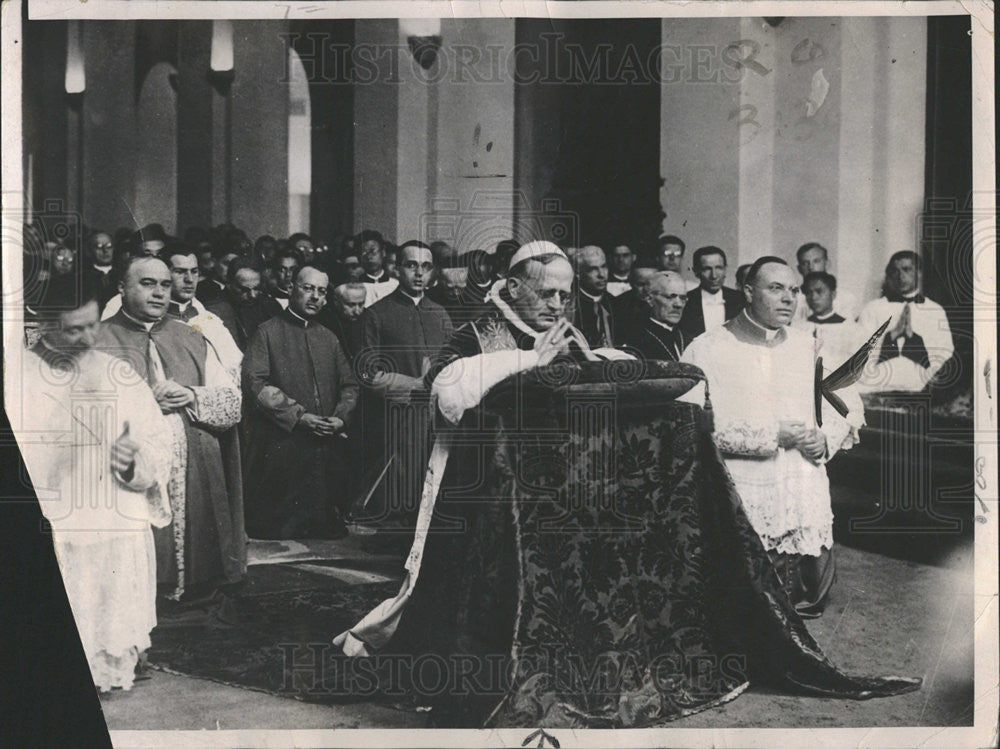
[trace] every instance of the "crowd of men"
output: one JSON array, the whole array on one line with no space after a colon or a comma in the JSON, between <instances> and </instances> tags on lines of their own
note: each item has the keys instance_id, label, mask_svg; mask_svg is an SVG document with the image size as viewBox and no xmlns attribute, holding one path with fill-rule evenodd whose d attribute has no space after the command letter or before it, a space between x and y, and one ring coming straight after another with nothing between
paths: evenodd
<instances>
[{"instance_id":1,"label":"crowd of men","mask_svg":"<svg viewBox=\"0 0 1000 749\"><path fill-rule=\"evenodd\" d=\"M857 420L819 429L812 419L812 369L817 351L835 367L891 317L863 384L870 390L921 390L954 353L944 309L923 295L920 256L907 250L894 254L887 265L883 294L864 305L829 272L830 251L814 242L797 249L797 269L770 255L738 269L736 288L727 286L728 258L722 247L702 246L689 255L679 236L663 235L652 253L637 253L629 245L566 247L528 254L526 262L549 268L542 276L512 274L511 260L525 249L512 239L488 250L409 240L397 247L376 231L366 230L329 247L301 233L280 240L265 235L254 241L233 226L190 230L177 239L155 224L136 232L92 230L81 254L26 230L26 306L31 329L29 367L109 369L106 357L126 362L151 395L121 409L114 422L82 426L109 439L113 472L101 479L132 503L145 492L149 506L133 516L149 537L155 560L133 572L174 601L215 597L222 613L245 573L247 538L336 538L347 534L352 519L395 530L404 542L411 536L432 441L431 387L448 346L503 305L513 306L535 332L559 329L590 352L617 351L642 359L691 362L706 372L716 415L716 436L757 531L802 589L796 598L804 615L819 609L833 574L824 557L833 544L825 461L848 442ZM95 635L88 648L98 687L130 686L128 673L148 644L149 617L138 621L132 656L124 661ZM39 412L40 430L65 422L75 396L43 377L31 384L65 411ZM42 487L59 486L73 468L65 462L31 478ZM71 559L81 536L60 535L61 520L51 517L61 559ZM138 582L111 597L137 599ZM75 609L84 607L85 591L76 593ZM142 545L122 553L143 558Z\"/></svg>"}]
</instances>

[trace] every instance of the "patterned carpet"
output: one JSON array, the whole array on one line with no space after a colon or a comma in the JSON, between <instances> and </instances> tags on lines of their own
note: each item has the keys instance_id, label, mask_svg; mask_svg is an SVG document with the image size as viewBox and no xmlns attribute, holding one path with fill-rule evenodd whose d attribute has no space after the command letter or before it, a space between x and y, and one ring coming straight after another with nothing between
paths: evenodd
<instances>
[{"instance_id":1,"label":"patterned carpet","mask_svg":"<svg viewBox=\"0 0 1000 749\"><path fill-rule=\"evenodd\" d=\"M251 566L237 602L223 605L217 600L198 606L163 605L158 612L158 625L153 633L149 659L152 667L312 702L339 702L362 695L346 695L336 688L338 652L330 643L331 638L357 621L377 603L398 593L397 581L350 585L330 576L282 564Z\"/></svg>"}]
</instances>

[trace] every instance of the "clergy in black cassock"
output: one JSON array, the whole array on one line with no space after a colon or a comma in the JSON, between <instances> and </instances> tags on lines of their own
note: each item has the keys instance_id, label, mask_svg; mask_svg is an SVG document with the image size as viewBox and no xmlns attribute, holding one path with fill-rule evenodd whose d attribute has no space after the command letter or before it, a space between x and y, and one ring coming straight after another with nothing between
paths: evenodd
<instances>
[{"instance_id":1,"label":"clergy in black cassock","mask_svg":"<svg viewBox=\"0 0 1000 749\"><path fill-rule=\"evenodd\" d=\"M649 295L651 314L628 332L626 343L627 350L645 360L679 361L682 353L690 340L680 328L678 324L685 308L686 292L684 280L680 275L672 272L660 272L654 276L649 285Z\"/></svg>"},{"instance_id":2,"label":"clergy in black cassock","mask_svg":"<svg viewBox=\"0 0 1000 749\"><path fill-rule=\"evenodd\" d=\"M407 242L399 251L399 288L366 309L362 317L363 346L355 365L364 387L366 485L375 488L365 512L370 519L399 521L405 535L412 527L412 518L419 500L420 484L430 449L427 398L422 379L437 354L451 336L452 323L446 310L424 293L434 269L430 248L418 242Z\"/></svg>"},{"instance_id":3,"label":"clergy in black cassock","mask_svg":"<svg viewBox=\"0 0 1000 749\"><path fill-rule=\"evenodd\" d=\"M260 326L251 341L243 362L243 388L253 423L248 451L247 494L247 525L250 536L268 538L325 537L345 535L346 529L336 507L346 484L346 456L345 431L358 399L358 383L335 334L314 319L325 302L328 280L327 274L312 266L305 266L298 271L292 286L289 308Z\"/></svg>"}]
</instances>

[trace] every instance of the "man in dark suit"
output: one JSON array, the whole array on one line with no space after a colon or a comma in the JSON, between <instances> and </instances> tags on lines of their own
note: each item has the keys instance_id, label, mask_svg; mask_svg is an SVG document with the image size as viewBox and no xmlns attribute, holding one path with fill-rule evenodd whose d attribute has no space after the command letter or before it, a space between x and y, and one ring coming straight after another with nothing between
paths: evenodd
<instances>
[{"instance_id":1,"label":"man in dark suit","mask_svg":"<svg viewBox=\"0 0 1000 749\"><path fill-rule=\"evenodd\" d=\"M686 304L686 285L682 275L669 271L655 273L649 284L648 296L651 313L636 329L629 332L626 341L626 349L645 360L679 361L685 347L691 340L679 326Z\"/></svg>"},{"instance_id":2,"label":"man in dark suit","mask_svg":"<svg viewBox=\"0 0 1000 749\"><path fill-rule=\"evenodd\" d=\"M605 255L601 248L592 245L581 248L576 257L578 292L576 298L576 305L574 323L583 334L591 348L611 348L615 342L615 328L610 295L606 293L608 274Z\"/></svg>"},{"instance_id":3,"label":"man in dark suit","mask_svg":"<svg viewBox=\"0 0 1000 749\"><path fill-rule=\"evenodd\" d=\"M743 295L737 290L724 286L724 282L727 268L727 259L723 250L714 246L708 246L697 249L693 256L693 268L700 280L700 286L688 292L685 310L679 324L690 340L708 330L721 325L736 316L743 308Z\"/></svg>"}]
</instances>

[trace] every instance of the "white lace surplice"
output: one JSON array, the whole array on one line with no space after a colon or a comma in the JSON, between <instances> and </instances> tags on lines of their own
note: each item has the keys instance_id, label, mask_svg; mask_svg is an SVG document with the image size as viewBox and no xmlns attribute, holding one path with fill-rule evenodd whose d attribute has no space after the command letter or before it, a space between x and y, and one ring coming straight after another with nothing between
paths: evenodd
<instances>
[{"instance_id":1,"label":"white lace surplice","mask_svg":"<svg viewBox=\"0 0 1000 749\"><path fill-rule=\"evenodd\" d=\"M42 510L53 529L54 545L65 588L96 686L105 691L114 686L130 688L138 653L149 647L149 633L155 625L156 566L151 524L162 527L171 521L166 489L171 463L169 428L146 383L124 362L92 350L81 356L75 373L54 370L31 351L26 353L21 397L26 405L17 438ZM128 484L110 468L110 448L128 421L130 438L140 446L132 479Z\"/></svg>"},{"instance_id":2,"label":"white lace surplice","mask_svg":"<svg viewBox=\"0 0 1000 749\"><path fill-rule=\"evenodd\" d=\"M830 493L825 464L813 465L797 449L786 450L778 446L778 423L782 420L799 420L810 428L815 427L813 399L815 341L810 334L789 327L787 340L773 347L742 342L724 327L699 336L684 353L682 360L699 366L707 375L715 423L714 437L735 482L748 516L767 549L815 556L833 544ZM863 411L859 396L849 390L838 392L850 408L849 421L842 418L824 401L823 431L827 438L829 456L856 443L857 429L863 422Z\"/></svg>"}]
</instances>

